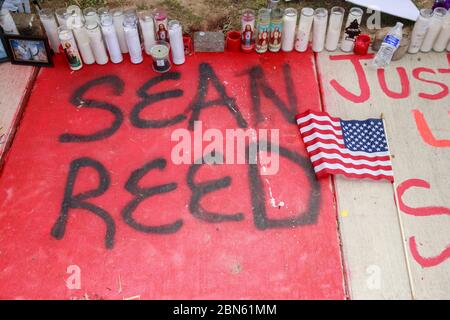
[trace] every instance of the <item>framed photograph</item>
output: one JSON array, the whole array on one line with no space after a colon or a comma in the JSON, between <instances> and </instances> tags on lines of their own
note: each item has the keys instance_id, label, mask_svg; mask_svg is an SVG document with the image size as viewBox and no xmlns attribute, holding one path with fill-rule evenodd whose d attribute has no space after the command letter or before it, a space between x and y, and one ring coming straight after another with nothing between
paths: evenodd
<instances>
[{"instance_id":1,"label":"framed photograph","mask_svg":"<svg viewBox=\"0 0 450 320\"><path fill-rule=\"evenodd\" d=\"M6 49L6 45L5 34L4 35L3 30L0 25L0 63L2 63L10 60L8 53Z\"/></svg>"},{"instance_id":2,"label":"framed photograph","mask_svg":"<svg viewBox=\"0 0 450 320\"><path fill-rule=\"evenodd\" d=\"M5 35L6 48L12 64L27 65L49 67L53 66L52 53L48 41L46 37L27 36L19 35Z\"/></svg>"}]
</instances>

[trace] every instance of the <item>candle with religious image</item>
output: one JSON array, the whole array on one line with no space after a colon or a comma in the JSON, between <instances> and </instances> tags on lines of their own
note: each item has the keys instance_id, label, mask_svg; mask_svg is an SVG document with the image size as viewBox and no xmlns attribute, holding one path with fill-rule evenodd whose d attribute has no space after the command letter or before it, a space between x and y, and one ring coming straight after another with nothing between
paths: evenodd
<instances>
[{"instance_id":1,"label":"candle with religious image","mask_svg":"<svg viewBox=\"0 0 450 320\"><path fill-rule=\"evenodd\" d=\"M73 35L72 30L65 26L60 26L58 29L58 34L62 49L64 52L70 67L73 71L80 70L83 66L83 65L79 51Z\"/></svg>"},{"instance_id":2,"label":"candle with religious image","mask_svg":"<svg viewBox=\"0 0 450 320\"><path fill-rule=\"evenodd\" d=\"M324 50L326 31L327 27L328 13L327 9L323 8L317 8L314 13L313 29L312 50L315 52L320 52Z\"/></svg>"},{"instance_id":3,"label":"candle with religious image","mask_svg":"<svg viewBox=\"0 0 450 320\"><path fill-rule=\"evenodd\" d=\"M112 15L108 13L105 13L100 16L102 33L110 56L111 62L115 63L119 63L123 61L123 56L121 51L119 42L115 27L113 21Z\"/></svg>"},{"instance_id":4,"label":"candle with religious image","mask_svg":"<svg viewBox=\"0 0 450 320\"><path fill-rule=\"evenodd\" d=\"M100 65L104 65L109 61L99 25L96 21L86 22L86 28L88 36L90 41L90 45L95 58L96 63Z\"/></svg>"},{"instance_id":5,"label":"candle with religious image","mask_svg":"<svg viewBox=\"0 0 450 320\"><path fill-rule=\"evenodd\" d=\"M411 40L410 45L408 51L410 53L418 53L420 49L429 28L431 19L433 15L433 9L420 9L420 15L415 23L411 36Z\"/></svg>"},{"instance_id":6,"label":"candle with religious image","mask_svg":"<svg viewBox=\"0 0 450 320\"><path fill-rule=\"evenodd\" d=\"M44 28L50 43L51 47L55 53L59 53L59 47L60 43L59 42L58 33L57 29L58 27L54 13L55 12L51 9L43 9L39 11L39 14L40 20Z\"/></svg>"},{"instance_id":7,"label":"candle with religious image","mask_svg":"<svg viewBox=\"0 0 450 320\"><path fill-rule=\"evenodd\" d=\"M152 13L148 10L143 11L139 12L139 21L143 38L145 51L147 55L150 55L152 46L154 45L156 40L155 37L155 33L154 22Z\"/></svg>"},{"instance_id":8,"label":"candle with religious image","mask_svg":"<svg viewBox=\"0 0 450 320\"><path fill-rule=\"evenodd\" d=\"M449 43L450 37L450 14L447 14L441 28L441 30L433 46L433 50L437 52L442 52L447 49L446 48L447 44Z\"/></svg>"},{"instance_id":9,"label":"candle with religious image","mask_svg":"<svg viewBox=\"0 0 450 320\"><path fill-rule=\"evenodd\" d=\"M0 12L0 26L2 27L5 34L11 34L18 35L19 33L13 18L8 9L1 9Z\"/></svg>"},{"instance_id":10,"label":"candle with religious image","mask_svg":"<svg viewBox=\"0 0 450 320\"><path fill-rule=\"evenodd\" d=\"M166 11L162 9L156 9L154 12L154 18L156 34L156 39L159 40L165 41L169 41L168 24L168 19Z\"/></svg>"},{"instance_id":11,"label":"candle with religious image","mask_svg":"<svg viewBox=\"0 0 450 320\"><path fill-rule=\"evenodd\" d=\"M253 51L255 46L254 41L255 19L255 14L254 10L248 9L244 9L241 19L241 50L244 52L249 52Z\"/></svg>"},{"instance_id":12,"label":"candle with religious image","mask_svg":"<svg viewBox=\"0 0 450 320\"><path fill-rule=\"evenodd\" d=\"M182 27L179 21L175 20L171 20L168 26L169 30L170 44L171 48L172 60L175 65L182 65L185 61L185 55L184 44L183 40Z\"/></svg>"},{"instance_id":13,"label":"candle with religious image","mask_svg":"<svg viewBox=\"0 0 450 320\"><path fill-rule=\"evenodd\" d=\"M299 52L304 52L307 50L309 42L314 15L314 8L306 7L301 10L300 20L298 28L297 33L295 44L295 50Z\"/></svg>"},{"instance_id":14,"label":"candle with religious image","mask_svg":"<svg viewBox=\"0 0 450 320\"><path fill-rule=\"evenodd\" d=\"M127 43L125 38L125 34L123 26L124 18L123 10L119 8L115 8L111 12L113 18L113 22L116 30L116 32L120 47L122 53L128 53L128 48Z\"/></svg>"},{"instance_id":15,"label":"candle with religious image","mask_svg":"<svg viewBox=\"0 0 450 320\"><path fill-rule=\"evenodd\" d=\"M282 44L282 51L287 52L292 51L294 47L296 27L297 25L297 10L294 8L287 8L284 12L283 21Z\"/></svg>"},{"instance_id":16,"label":"candle with religious image","mask_svg":"<svg viewBox=\"0 0 450 320\"><path fill-rule=\"evenodd\" d=\"M360 26L363 14L363 9L356 7L352 7L349 12L346 23L343 37L341 43L341 50L345 52L352 52L354 48L355 39L361 32Z\"/></svg>"},{"instance_id":17,"label":"candle with religious image","mask_svg":"<svg viewBox=\"0 0 450 320\"><path fill-rule=\"evenodd\" d=\"M337 49L339 40L340 38L343 21L345 12L344 8L336 6L331 9L330 13L329 24L326 38L325 47L327 51L334 51Z\"/></svg>"},{"instance_id":18,"label":"candle with religious image","mask_svg":"<svg viewBox=\"0 0 450 320\"><path fill-rule=\"evenodd\" d=\"M257 34L256 43L255 48L256 46L256 52L259 53L263 53L267 52L268 48L269 38L270 16L270 10L266 8L261 8L258 12Z\"/></svg>"},{"instance_id":19,"label":"candle with religious image","mask_svg":"<svg viewBox=\"0 0 450 320\"><path fill-rule=\"evenodd\" d=\"M140 64L143 60L142 51L137 24L137 20L135 16L131 15L127 15L124 20L123 25L125 36L126 41L130 56L131 62L134 64Z\"/></svg>"},{"instance_id":20,"label":"candle with religious image","mask_svg":"<svg viewBox=\"0 0 450 320\"><path fill-rule=\"evenodd\" d=\"M283 10L278 8L276 8L271 10L270 34L269 41L269 51L274 52L279 52L281 48L282 35L283 29L282 31L283 24L282 20L283 14Z\"/></svg>"}]
</instances>

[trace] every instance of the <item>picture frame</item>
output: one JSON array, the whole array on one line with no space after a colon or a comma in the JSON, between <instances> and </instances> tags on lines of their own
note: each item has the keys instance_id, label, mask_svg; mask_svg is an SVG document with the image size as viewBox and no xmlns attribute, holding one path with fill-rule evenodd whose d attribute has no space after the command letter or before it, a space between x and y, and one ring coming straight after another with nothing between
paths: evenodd
<instances>
[{"instance_id":1,"label":"picture frame","mask_svg":"<svg viewBox=\"0 0 450 320\"><path fill-rule=\"evenodd\" d=\"M5 36L6 47L7 53L12 64L37 66L44 67L53 67L53 53L49 45L47 37L37 36L11 35L9 34Z\"/></svg>"},{"instance_id":2,"label":"picture frame","mask_svg":"<svg viewBox=\"0 0 450 320\"><path fill-rule=\"evenodd\" d=\"M6 48L6 42L5 35L1 26L0 27L0 63L10 61L10 58L8 52Z\"/></svg>"}]
</instances>

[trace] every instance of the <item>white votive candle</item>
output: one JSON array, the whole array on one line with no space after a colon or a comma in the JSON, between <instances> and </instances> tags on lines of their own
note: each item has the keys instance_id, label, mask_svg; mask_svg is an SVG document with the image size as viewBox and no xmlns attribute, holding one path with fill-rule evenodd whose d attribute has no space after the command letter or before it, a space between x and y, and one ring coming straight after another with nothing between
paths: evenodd
<instances>
[{"instance_id":1,"label":"white votive candle","mask_svg":"<svg viewBox=\"0 0 450 320\"><path fill-rule=\"evenodd\" d=\"M172 60L174 64L179 65L183 64L185 61L184 43L183 42L182 27L179 21L175 20L171 20L168 25L169 31L170 44L171 48Z\"/></svg>"},{"instance_id":2,"label":"white votive candle","mask_svg":"<svg viewBox=\"0 0 450 320\"><path fill-rule=\"evenodd\" d=\"M155 29L154 25L153 16L150 11L146 10L139 13L139 21L143 38L145 51L147 55L151 55L151 49L155 43Z\"/></svg>"},{"instance_id":3,"label":"white votive candle","mask_svg":"<svg viewBox=\"0 0 450 320\"><path fill-rule=\"evenodd\" d=\"M314 9L306 7L301 10L300 20L297 32L295 47L296 51L303 52L307 50L309 42L313 21L314 13Z\"/></svg>"},{"instance_id":4,"label":"white votive candle","mask_svg":"<svg viewBox=\"0 0 450 320\"><path fill-rule=\"evenodd\" d=\"M324 8L317 8L314 13L313 30L313 37L312 50L315 52L321 52L324 48L328 16L328 11Z\"/></svg>"},{"instance_id":5,"label":"white votive candle","mask_svg":"<svg viewBox=\"0 0 450 320\"><path fill-rule=\"evenodd\" d=\"M287 8L284 12L283 20L282 45L281 49L285 52L289 52L293 50L294 46L295 38L295 34L297 23L297 10L293 8Z\"/></svg>"},{"instance_id":6,"label":"white votive candle","mask_svg":"<svg viewBox=\"0 0 450 320\"><path fill-rule=\"evenodd\" d=\"M105 13L100 16L101 20L101 26L103 35L110 57L111 61L114 63L119 63L123 61L123 57L115 28L111 14Z\"/></svg>"},{"instance_id":7,"label":"white votive candle","mask_svg":"<svg viewBox=\"0 0 450 320\"><path fill-rule=\"evenodd\" d=\"M95 58L96 63L100 65L106 64L109 60L103 40L100 28L96 21L93 21L86 23L86 28L88 36L90 41L90 45Z\"/></svg>"},{"instance_id":8,"label":"white votive candle","mask_svg":"<svg viewBox=\"0 0 450 320\"><path fill-rule=\"evenodd\" d=\"M356 38L361 32L360 27L363 14L363 9L356 7L352 7L349 12L347 19L343 36L341 43L341 50L345 52L351 52L353 51Z\"/></svg>"},{"instance_id":9,"label":"white votive candle","mask_svg":"<svg viewBox=\"0 0 450 320\"><path fill-rule=\"evenodd\" d=\"M420 50L423 52L430 52L440 32L442 25L443 21L447 14L447 10L446 9L441 7L438 7L434 9L433 16L431 19L429 28L421 46Z\"/></svg>"},{"instance_id":10,"label":"white votive candle","mask_svg":"<svg viewBox=\"0 0 450 320\"><path fill-rule=\"evenodd\" d=\"M13 18L8 9L1 9L0 12L0 26L2 27L5 34L11 34L18 35L19 33Z\"/></svg>"},{"instance_id":11,"label":"white votive candle","mask_svg":"<svg viewBox=\"0 0 450 320\"><path fill-rule=\"evenodd\" d=\"M439 52L445 51L448 43L449 43L450 35L450 14L447 14L447 15L444 22L443 22L441 30L434 44L433 49L434 51Z\"/></svg>"},{"instance_id":12,"label":"white votive candle","mask_svg":"<svg viewBox=\"0 0 450 320\"><path fill-rule=\"evenodd\" d=\"M40 18L42 25L43 25L51 46L51 47L55 53L59 53L59 45L60 45L57 28L59 28L58 27L54 13L55 12L51 9L43 9L39 11L39 14Z\"/></svg>"},{"instance_id":13,"label":"white votive candle","mask_svg":"<svg viewBox=\"0 0 450 320\"><path fill-rule=\"evenodd\" d=\"M123 12L122 9L115 9L110 12L112 12L113 20L117 35L120 47L122 53L128 53L128 49L123 26L124 18Z\"/></svg>"},{"instance_id":14,"label":"white votive candle","mask_svg":"<svg viewBox=\"0 0 450 320\"><path fill-rule=\"evenodd\" d=\"M325 46L326 50L330 51L334 51L337 49L341 33L342 25L345 12L345 9L341 7L336 6L331 9L328 29L327 33Z\"/></svg>"},{"instance_id":15,"label":"white votive candle","mask_svg":"<svg viewBox=\"0 0 450 320\"><path fill-rule=\"evenodd\" d=\"M415 53L419 52L430 25L430 23L433 13L433 9L420 9L420 15L418 19L415 23L411 36L411 40L410 45L408 51L410 53Z\"/></svg>"},{"instance_id":16,"label":"white votive candle","mask_svg":"<svg viewBox=\"0 0 450 320\"><path fill-rule=\"evenodd\" d=\"M139 36L136 17L129 15L124 20L123 27L126 41L130 56L130 59L133 64L140 64L143 60L142 49Z\"/></svg>"}]
</instances>

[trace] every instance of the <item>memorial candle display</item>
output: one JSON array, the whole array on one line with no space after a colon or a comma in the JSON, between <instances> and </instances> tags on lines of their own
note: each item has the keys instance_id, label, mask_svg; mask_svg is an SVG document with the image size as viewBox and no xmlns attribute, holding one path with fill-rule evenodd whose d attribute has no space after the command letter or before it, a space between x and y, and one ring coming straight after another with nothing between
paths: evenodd
<instances>
[{"instance_id":1,"label":"memorial candle display","mask_svg":"<svg viewBox=\"0 0 450 320\"><path fill-rule=\"evenodd\" d=\"M313 28L312 50L315 52L320 52L324 50L326 31L327 27L328 13L327 9L323 8L319 8L314 11Z\"/></svg>"},{"instance_id":2,"label":"memorial candle display","mask_svg":"<svg viewBox=\"0 0 450 320\"><path fill-rule=\"evenodd\" d=\"M256 52L259 53L263 53L267 52L268 48L269 38L270 14L270 10L265 8L263 8L259 10L258 15L257 32L256 47Z\"/></svg>"},{"instance_id":3,"label":"memorial candle display","mask_svg":"<svg viewBox=\"0 0 450 320\"><path fill-rule=\"evenodd\" d=\"M447 14L447 9L440 7L438 7L433 10L433 15L430 21L430 25L423 41L420 51L425 52L429 52L432 48L440 32L444 19Z\"/></svg>"},{"instance_id":4,"label":"memorial candle display","mask_svg":"<svg viewBox=\"0 0 450 320\"><path fill-rule=\"evenodd\" d=\"M450 14L447 13L440 32L433 46L433 50L437 52L441 52L445 50L450 39Z\"/></svg>"},{"instance_id":5,"label":"memorial candle display","mask_svg":"<svg viewBox=\"0 0 450 320\"><path fill-rule=\"evenodd\" d=\"M293 8L287 8L284 12L283 20L282 35L282 51L286 52L290 52L294 49L295 35L297 23L297 10Z\"/></svg>"},{"instance_id":6,"label":"memorial candle display","mask_svg":"<svg viewBox=\"0 0 450 320\"><path fill-rule=\"evenodd\" d=\"M168 21L167 14L164 10L160 9L156 9L154 13L154 18L156 34L156 39L159 40L165 41L169 41L168 26Z\"/></svg>"},{"instance_id":7,"label":"memorial candle display","mask_svg":"<svg viewBox=\"0 0 450 320\"><path fill-rule=\"evenodd\" d=\"M5 9L1 9L0 12L0 26L2 27L5 34L11 34L18 35L19 33L15 23L12 16L11 15L9 10Z\"/></svg>"},{"instance_id":8,"label":"memorial candle display","mask_svg":"<svg viewBox=\"0 0 450 320\"><path fill-rule=\"evenodd\" d=\"M341 44L341 50L345 52L349 52L353 51L354 47L354 43L356 38L361 32L360 26L363 14L362 8L352 7L349 12L346 23L344 33Z\"/></svg>"},{"instance_id":9,"label":"memorial candle display","mask_svg":"<svg viewBox=\"0 0 450 320\"><path fill-rule=\"evenodd\" d=\"M241 50L248 53L253 51L255 46L254 41L255 19L255 14L254 10L246 9L243 13L241 19Z\"/></svg>"},{"instance_id":10,"label":"memorial candle display","mask_svg":"<svg viewBox=\"0 0 450 320\"><path fill-rule=\"evenodd\" d=\"M66 9L67 8L59 8L55 10L55 13L58 24L61 27L66 27L67 25L67 20L69 16L69 14Z\"/></svg>"},{"instance_id":11,"label":"memorial candle display","mask_svg":"<svg viewBox=\"0 0 450 320\"><path fill-rule=\"evenodd\" d=\"M79 52L73 35L72 30L65 26L60 26L58 29L58 34L60 43L68 62L71 69L75 71L80 70L83 66L82 60Z\"/></svg>"},{"instance_id":12,"label":"memorial candle display","mask_svg":"<svg viewBox=\"0 0 450 320\"><path fill-rule=\"evenodd\" d=\"M102 32L110 57L110 58L113 63L119 63L123 61L123 58L119 42L111 14L106 13L100 16L101 20L101 24Z\"/></svg>"},{"instance_id":13,"label":"memorial candle display","mask_svg":"<svg viewBox=\"0 0 450 320\"><path fill-rule=\"evenodd\" d=\"M60 46L59 40L58 33L57 29L58 27L54 13L55 12L51 9L43 9L39 11L39 14L40 18L42 25L43 25L51 46L51 47L55 53L59 53L59 44Z\"/></svg>"},{"instance_id":14,"label":"memorial candle display","mask_svg":"<svg viewBox=\"0 0 450 320\"><path fill-rule=\"evenodd\" d=\"M123 26L128 49L129 51L131 62L134 64L140 64L143 60L142 49L140 41L138 28L137 25L137 20L135 16L131 15L127 15L123 22Z\"/></svg>"},{"instance_id":15,"label":"memorial candle display","mask_svg":"<svg viewBox=\"0 0 450 320\"><path fill-rule=\"evenodd\" d=\"M421 9L419 17L415 23L411 36L411 42L408 51L410 53L415 53L419 52L430 25L430 22L433 15L433 9Z\"/></svg>"},{"instance_id":16,"label":"memorial candle display","mask_svg":"<svg viewBox=\"0 0 450 320\"><path fill-rule=\"evenodd\" d=\"M300 52L304 52L307 50L309 42L314 15L314 9L306 7L301 10L300 20L299 24L295 43L295 47L296 51Z\"/></svg>"},{"instance_id":17,"label":"memorial candle display","mask_svg":"<svg viewBox=\"0 0 450 320\"><path fill-rule=\"evenodd\" d=\"M342 26L345 12L345 9L341 7L336 6L331 9L330 13L329 24L326 38L325 47L327 51L334 51L337 49L341 33Z\"/></svg>"},{"instance_id":18,"label":"memorial candle display","mask_svg":"<svg viewBox=\"0 0 450 320\"><path fill-rule=\"evenodd\" d=\"M169 50L170 52L169 44L165 41L158 40L155 44L151 49L151 55L153 59L153 65L152 63L153 70L157 72L162 73L169 71L171 67L171 64L169 58Z\"/></svg>"},{"instance_id":19,"label":"memorial candle display","mask_svg":"<svg viewBox=\"0 0 450 320\"><path fill-rule=\"evenodd\" d=\"M169 30L170 44L171 48L172 60L175 65L182 65L185 61L185 54L183 38L182 29L180 22L176 20L170 21L168 26Z\"/></svg>"},{"instance_id":20,"label":"memorial candle display","mask_svg":"<svg viewBox=\"0 0 450 320\"><path fill-rule=\"evenodd\" d=\"M78 47L80 53L84 63L87 64L91 64L95 63L95 59L90 44L89 36L85 27L84 21L80 19L81 20L76 20L78 21L73 24L73 31Z\"/></svg>"},{"instance_id":21,"label":"memorial candle display","mask_svg":"<svg viewBox=\"0 0 450 320\"><path fill-rule=\"evenodd\" d=\"M283 12L280 8L276 8L271 10L270 32L269 43L269 51L273 52L277 52L281 49L282 31L282 22Z\"/></svg>"},{"instance_id":22,"label":"memorial candle display","mask_svg":"<svg viewBox=\"0 0 450 320\"><path fill-rule=\"evenodd\" d=\"M100 65L104 65L109 61L99 25L95 20L90 22L86 23L86 28L88 36L90 41L90 45L95 58L96 63Z\"/></svg>"},{"instance_id":23,"label":"memorial candle display","mask_svg":"<svg viewBox=\"0 0 450 320\"><path fill-rule=\"evenodd\" d=\"M150 55L152 46L155 44L155 32L153 16L150 11L146 10L139 13L139 21L143 37L145 51L147 55Z\"/></svg>"},{"instance_id":24,"label":"memorial candle display","mask_svg":"<svg viewBox=\"0 0 450 320\"><path fill-rule=\"evenodd\" d=\"M120 9L115 9L111 11L113 19L114 26L116 30L116 32L120 47L122 53L128 53L128 49L123 26L124 18L123 11Z\"/></svg>"},{"instance_id":25,"label":"memorial candle display","mask_svg":"<svg viewBox=\"0 0 450 320\"><path fill-rule=\"evenodd\" d=\"M89 7L85 9L84 8L83 12L85 20L86 20L86 24L96 22L96 23L100 23L100 20L96 9L91 7Z\"/></svg>"}]
</instances>

